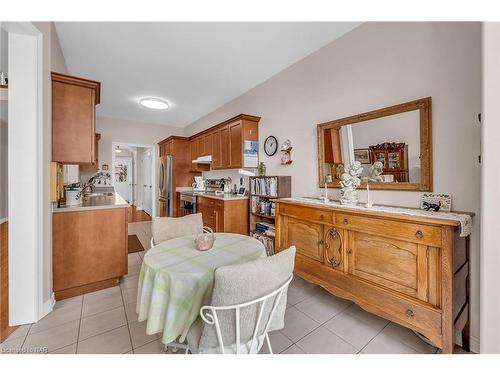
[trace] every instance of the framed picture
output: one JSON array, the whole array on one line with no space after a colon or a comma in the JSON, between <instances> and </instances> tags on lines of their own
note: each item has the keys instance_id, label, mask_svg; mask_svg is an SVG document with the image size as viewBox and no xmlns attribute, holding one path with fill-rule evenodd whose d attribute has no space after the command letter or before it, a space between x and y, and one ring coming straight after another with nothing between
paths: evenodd
<instances>
[{"instance_id":1,"label":"framed picture","mask_svg":"<svg viewBox=\"0 0 500 375\"><path fill-rule=\"evenodd\" d=\"M371 164L370 155L370 151L367 147L366 149L354 149L354 159L355 161L359 161L362 164Z\"/></svg>"},{"instance_id":2,"label":"framed picture","mask_svg":"<svg viewBox=\"0 0 500 375\"><path fill-rule=\"evenodd\" d=\"M432 211L440 211L449 212L451 211L452 199L450 194L442 194L428 193L424 193L421 198L421 203L420 208L425 210Z\"/></svg>"}]
</instances>

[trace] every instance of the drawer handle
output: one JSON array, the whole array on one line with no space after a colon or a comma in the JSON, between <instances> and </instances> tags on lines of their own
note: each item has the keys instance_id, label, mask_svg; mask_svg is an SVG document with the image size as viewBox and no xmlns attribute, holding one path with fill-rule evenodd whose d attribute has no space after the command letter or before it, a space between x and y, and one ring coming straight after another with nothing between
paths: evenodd
<instances>
[{"instance_id":1,"label":"drawer handle","mask_svg":"<svg viewBox=\"0 0 500 375\"><path fill-rule=\"evenodd\" d=\"M324 240L320 240L319 239L318 244L320 244L320 245L324 243Z\"/></svg>"},{"instance_id":2,"label":"drawer handle","mask_svg":"<svg viewBox=\"0 0 500 375\"><path fill-rule=\"evenodd\" d=\"M405 313L406 316L412 318L414 316L414 312L410 309L407 309Z\"/></svg>"},{"instance_id":3,"label":"drawer handle","mask_svg":"<svg viewBox=\"0 0 500 375\"><path fill-rule=\"evenodd\" d=\"M329 261L331 265L335 267L339 265L341 263L334 257L332 257Z\"/></svg>"},{"instance_id":4,"label":"drawer handle","mask_svg":"<svg viewBox=\"0 0 500 375\"><path fill-rule=\"evenodd\" d=\"M324 220L324 216L322 213L319 217L320 220Z\"/></svg>"},{"instance_id":5,"label":"drawer handle","mask_svg":"<svg viewBox=\"0 0 500 375\"><path fill-rule=\"evenodd\" d=\"M350 254L354 253L353 252L352 249L348 249L347 253Z\"/></svg>"},{"instance_id":6,"label":"drawer handle","mask_svg":"<svg viewBox=\"0 0 500 375\"><path fill-rule=\"evenodd\" d=\"M424 235L422 231L421 230L417 230L415 234L415 237L419 239L423 238Z\"/></svg>"},{"instance_id":7,"label":"drawer handle","mask_svg":"<svg viewBox=\"0 0 500 375\"><path fill-rule=\"evenodd\" d=\"M343 220L343 224L346 225L348 224L348 219L344 218Z\"/></svg>"}]
</instances>

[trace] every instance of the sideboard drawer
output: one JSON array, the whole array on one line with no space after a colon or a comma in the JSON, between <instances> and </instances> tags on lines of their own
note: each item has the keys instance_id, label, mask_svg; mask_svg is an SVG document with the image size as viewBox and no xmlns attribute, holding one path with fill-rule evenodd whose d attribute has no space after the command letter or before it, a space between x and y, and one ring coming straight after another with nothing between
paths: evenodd
<instances>
[{"instance_id":1,"label":"sideboard drawer","mask_svg":"<svg viewBox=\"0 0 500 375\"><path fill-rule=\"evenodd\" d=\"M292 216L303 219L326 223L333 224L333 219L334 215L332 211L317 209L294 205L282 205L280 208L280 214Z\"/></svg>"},{"instance_id":2,"label":"sideboard drawer","mask_svg":"<svg viewBox=\"0 0 500 375\"><path fill-rule=\"evenodd\" d=\"M411 242L425 244L433 246L440 247L442 242L441 237L442 233L440 228L416 223L408 223L389 220L383 220L375 218L353 215L341 214L337 213L335 216L335 224L346 228L400 239Z\"/></svg>"}]
</instances>

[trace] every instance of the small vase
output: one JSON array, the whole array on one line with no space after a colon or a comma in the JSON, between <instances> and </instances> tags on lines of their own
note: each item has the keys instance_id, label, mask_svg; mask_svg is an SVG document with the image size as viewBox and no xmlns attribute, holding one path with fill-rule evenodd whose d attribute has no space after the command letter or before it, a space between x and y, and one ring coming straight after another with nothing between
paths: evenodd
<instances>
[{"instance_id":1,"label":"small vase","mask_svg":"<svg viewBox=\"0 0 500 375\"><path fill-rule=\"evenodd\" d=\"M258 175L261 176L265 176L266 172L266 167L264 163L262 162L260 162L258 168Z\"/></svg>"}]
</instances>

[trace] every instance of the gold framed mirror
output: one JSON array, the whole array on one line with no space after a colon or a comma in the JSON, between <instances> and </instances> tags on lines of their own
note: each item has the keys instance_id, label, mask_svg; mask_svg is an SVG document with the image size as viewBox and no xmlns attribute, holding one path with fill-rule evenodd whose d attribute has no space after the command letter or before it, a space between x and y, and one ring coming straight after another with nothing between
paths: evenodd
<instances>
[{"instance_id":1,"label":"gold framed mirror","mask_svg":"<svg viewBox=\"0 0 500 375\"><path fill-rule=\"evenodd\" d=\"M340 188L339 180L347 165L355 161L361 162L363 168L361 188L365 187L367 181L372 189L385 190L432 191L432 113L431 96L417 100L356 115L324 123L317 125L318 153L318 165L319 187L324 187L326 182L330 188Z\"/></svg>"}]
</instances>

